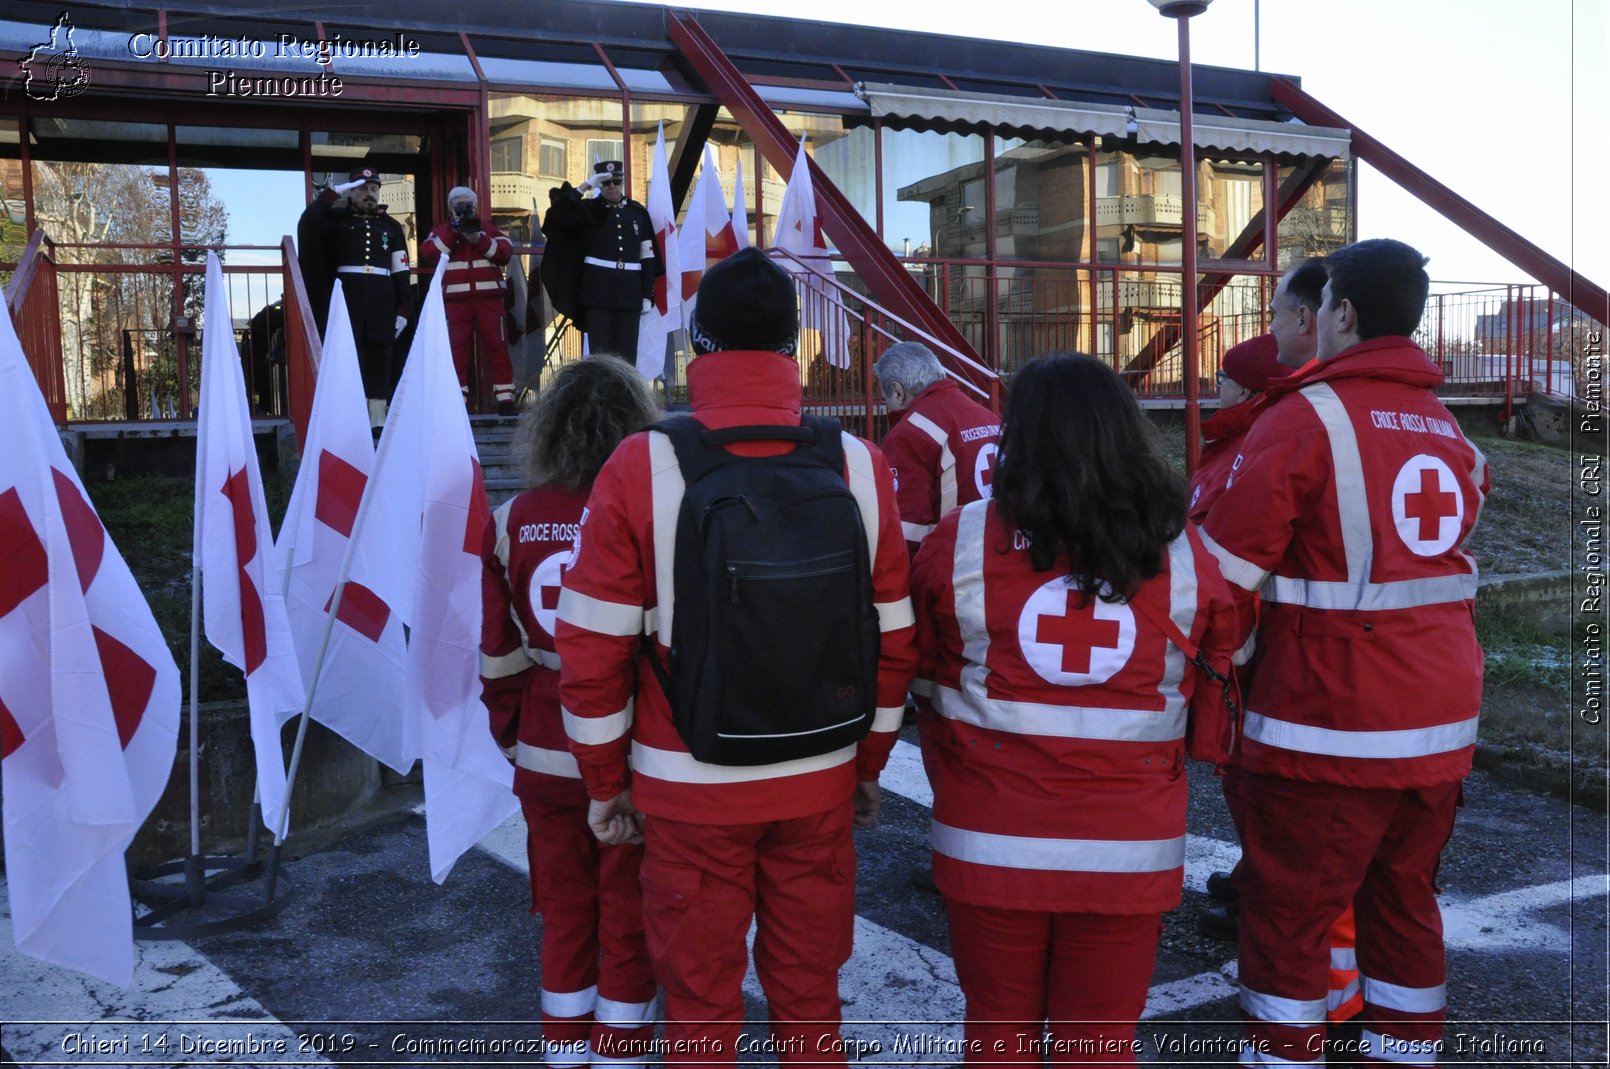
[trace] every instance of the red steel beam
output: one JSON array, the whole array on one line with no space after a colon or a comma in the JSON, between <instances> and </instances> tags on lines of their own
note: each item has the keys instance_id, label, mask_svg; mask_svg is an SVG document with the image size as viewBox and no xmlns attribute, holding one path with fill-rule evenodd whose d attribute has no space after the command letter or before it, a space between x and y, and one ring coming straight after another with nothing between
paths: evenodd
<instances>
[{"instance_id":1,"label":"red steel beam","mask_svg":"<svg viewBox=\"0 0 1610 1069\"><path fill-rule=\"evenodd\" d=\"M1350 129L1353 155L1371 164L1383 174L1519 268L1563 296L1575 308L1600 323L1610 322L1610 292L1550 255L1411 163L1406 159L1285 79L1271 78L1271 96L1307 123Z\"/></svg>"},{"instance_id":2,"label":"red steel beam","mask_svg":"<svg viewBox=\"0 0 1610 1069\"><path fill-rule=\"evenodd\" d=\"M966 338L932 301L841 192L813 161L808 159L822 223L842 255L866 283L873 298L890 311L907 319L980 365L984 363ZM781 175L791 175L799 144L692 15L668 10L669 37L695 71L750 136L773 168ZM951 361L944 352L937 354L952 372L988 394L995 379L961 362Z\"/></svg>"}]
</instances>

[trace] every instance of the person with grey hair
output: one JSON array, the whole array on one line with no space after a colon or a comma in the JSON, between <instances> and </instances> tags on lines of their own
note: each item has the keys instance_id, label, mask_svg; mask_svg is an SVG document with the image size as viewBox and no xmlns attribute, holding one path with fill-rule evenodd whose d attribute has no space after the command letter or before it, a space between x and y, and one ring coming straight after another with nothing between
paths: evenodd
<instances>
[{"instance_id":1,"label":"person with grey hair","mask_svg":"<svg viewBox=\"0 0 1610 1069\"><path fill-rule=\"evenodd\" d=\"M513 415L514 383L507 342L504 269L514 252L511 240L480 214L477 195L469 187L457 186L448 193L449 219L435 227L420 245L420 265L433 274L440 257L447 259L442 288L451 348L463 395L468 399L468 373L477 338L491 376L494 396L499 414Z\"/></svg>"},{"instance_id":2,"label":"person with grey hair","mask_svg":"<svg viewBox=\"0 0 1610 1069\"><path fill-rule=\"evenodd\" d=\"M1000 423L997 416L965 394L958 382L946 375L935 353L919 342L903 342L892 345L872 367L889 412L890 428L881 444L896 480L897 503L908 548L912 556L940 519L955 507L988 497L997 454Z\"/></svg>"}]
</instances>

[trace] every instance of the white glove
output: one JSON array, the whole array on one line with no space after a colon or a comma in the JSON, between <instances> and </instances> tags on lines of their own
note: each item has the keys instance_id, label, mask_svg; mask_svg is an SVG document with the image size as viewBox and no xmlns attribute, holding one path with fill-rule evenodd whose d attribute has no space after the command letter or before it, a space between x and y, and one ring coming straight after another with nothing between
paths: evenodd
<instances>
[{"instance_id":1,"label":"white glove","mask_svg":"<svg viewBox=\"0 0 1610 1069\"><path fill-rule=\"evenodd\" d=\"M366 179L358 179L332 186L331 189L338 194L345 194L365 184Z\"/></svg>"},{"instance_id":2,"label":"white glove","mask_svg":"<svg viewBox=\"0 0 1610 1069\"><path fill-rule=\"evenodd\" d=\"M600 188L604 179L609 176L600 172L594 172L584 180L583 185L596 190Z\"/></svg>"},{"instance_id":3,"label":"white glove","mask_svg":"<svg viewBox=\"0 0 1610 1069\"><path fill-rule=\"evenodd\" d=\"M648 314L653 308L653 301L647 297L642 300L642 306L641 310L642 314Z\"/></svg>"},{"instance_id":4,"label":"white glove","mask_svg":"<svg viewBox=\"0 0 1610 1069\"><path fill-rule=\"evenodd\" d=\"M398 314L395 319L394 339L400 336L407 324L407 317Z\"/></svg>"}]
</instances>

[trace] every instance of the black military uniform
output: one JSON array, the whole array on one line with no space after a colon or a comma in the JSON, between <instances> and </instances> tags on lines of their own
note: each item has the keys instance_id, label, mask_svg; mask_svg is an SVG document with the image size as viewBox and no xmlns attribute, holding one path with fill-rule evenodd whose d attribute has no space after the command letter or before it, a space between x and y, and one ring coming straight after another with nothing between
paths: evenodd
<instances>
[{"instance_id":1,"label":"black military uniform","mask_svg":"<svg viewBox=\"0 0 1610 1069\"><path fill-rule=\"evenodd\" d=\"M370 213L353 207L341 211L334 207L340 196L332 189L325 189L305 210L297 228L304 247L316 242L333 279L341 280L355 338L366 398L389 401L400 375L402 361L395 355L396 317L409 317L413 301L406 238L402 226L387 214L385 204ZM380 178L371 168L353 169L348 180L380 185Z\"/></svg>"},{"instance_id":2,"label":"black military uniform","mask_svg":"<svg viewBox=\"0 0 1610 1069\"><path fill-rule=\"evenodd\" d=\"M581 235L582 259L578 296L592 352L612 352L635 364L643 301L653 299L655 280L664 273L647 209L625 197L611 205L601 196L581 202L588 222ZM594 173L609 179L624 179L624 168L618 160L596 163Z\"/></svg>"}]
</instances>

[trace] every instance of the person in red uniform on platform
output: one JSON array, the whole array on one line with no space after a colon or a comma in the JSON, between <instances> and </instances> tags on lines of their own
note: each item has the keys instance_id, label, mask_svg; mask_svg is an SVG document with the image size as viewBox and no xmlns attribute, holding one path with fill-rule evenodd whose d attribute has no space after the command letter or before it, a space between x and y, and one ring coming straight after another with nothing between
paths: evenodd
<instances>
[{"instance_id":1,"label":"person in red uniform on platform","mask_svg":"<svg viewBox=\"0 0 1610 1069\"><path fill-rule=\"evenodd\" d=\"M592 826L606 842L628 838L640 824L646 847L642 875L649 952L665 995L664 1049L667 1062L733 1065L742 1024L747 931L755 921L754 964L769 1005L771 1048L779 1062L844 1065L838 973L852 949L856 850L850 828L875 822L880 797L877 782L900 727L904 694L915 666L914 630L906 587L908 567L887 463L875 445L843 432L846 482L858 503L872 567L872 589L881 631L875 720L861 743L819 757L733 768L695 760L677 730L666 698L644 658L645 635L661 659L669 649L673 609L675 532L684 483L668 436L653 430L627 439L601 471L588 505L559 606L558 645L563 661L560 693L571 741L592 803ZM798 323L794 282L755 248L725 259L705 273L690 334L698 356L687 367L692 416L710 430L758 425L799 426L801 411L800 371L794 360ZM781 456L789 443L735 442L725 448L746 456Z\"/></svg>"},{"instance_id":2,"label":"person in red uniform on platform","mask_svg":"<svg viewBox=\"0 0 1610 1069\"><path fill-rule=\"evenodd\" d=\"M1240 444L1258 411L1258 403L1271 382L1284 377L1291 371L1279 361L1278 343L1272 334L1264 334L1240 343L1226 352L1218 376L1220 409L1202 425L1203 443L1198 469L1192 478L1189 514L1190 521L1199 524L1221 492L1231 472Z\"/></svg>"},{"instance_id":3,"label":"person in red uniform on platform","mask_svg":"<svg viewBox=\"0 0 1610 1069\"><path fill-rule=\"evenodd\" d=\"M561 578L570 556L586 498L598 471L620 440L657 419L659 408L651 391L636 369L609 355L563 367L523 419L519 439L533 487L497 508L484 535L482 691L494 738L516 766L514 785L527 825L533 912L542 913L540 1006L545 1040L565 1047L548 1054L549 1065L640 1064L651 1033L656 986L644 944L639 876L641 846L598 844L587 824L588 798L575 760L570 754L558 697L559 663L553 638Z\"/></svg>"},{"instance_id":4,"label":"person in red uniform on platform","mask_svg":"<svg viewBox=\"0 0 1610 1069\"><path fill-rule=\"evenodd\" d=\"M477 337L492 380L494 397L500 414L514 413L514 386L505 325L505 268L513 253L512 241L493 224L479 215L477 195L466 187L455 187L448 194L449 220L434 227L419 249L420 266L433 273L440 257L448 257L443 283L443 295L451 348L462 391L468 398L468 375Z\"/></svg>"},{"instance_id":5,"label":"person in red uniform on platform","mask_svg":"<svg viewBox=\"0 0 1610 1069\"><path fill-rule=\"evenodd\" d=\"M993 496L943 517L915 558L912 581L922 676L931 696L919 701L934 799L931 832L935 879L945 899L956 971L967 1002L968 1063L1135 1064L1135 1024L1145 1004L1163 913L1181 902L1186 826L1185 734L1187 661L1148 614L1166 615L1201 648L1223 653L1240 645L1231 595L1185 512L1185 482L1160 454L1132 392L1106 364L1085 355L1061 353L1029 361L1013 379Z\"/></svg>"},{"instance_id":6,"label":"person in red uniform on platform","mask_svg":"<svg viewBox=\"0 0 1610 1069\"><path fill-rule=\"evenodd\" d=\"M891 346L873 367L892 424L880 444L895 473L897 499L908 549L912 555L940 518L954 508L988 496L996 459L1000 425L999 417L969 397L958 383L946 375L937 357L922 343L902 342Z\"/></svg>"},{"instance_id":7,"label":"person in red uniform on platform","mask_svg":"<svg viewBox=\"0 0 1610 1069\"><path fill-rule=\"evenodd\" d=\"M1244 731L1225 789L1236 796L1244 855L1238 872L1241 1005L1247 1023L1244 1065L1314 1063L1323 1057L1330 965L1326 930L1350 902L1354 905L1363 1006L1361 1048L1365 1063L1436 1065L1446 1010L1446 962L1434 879L1476 743L1484 659L1472 626L1477 564L1463 549L1489 487L1485 460L1432 392L1444 376L1409 337L1420 321L1429 287L1424 256L1401 242L1377 238L1345 247L1324 260L1328 277L1317 319L1317 361L1270 389L1270 406L1246 436L1236 476L1207 516L1203 536L1241 600L1261 596L1255 667L1246 696Z\"/></svg>"}]
</instances>

